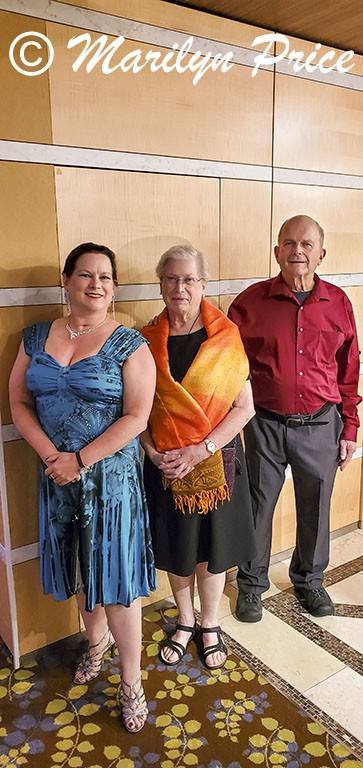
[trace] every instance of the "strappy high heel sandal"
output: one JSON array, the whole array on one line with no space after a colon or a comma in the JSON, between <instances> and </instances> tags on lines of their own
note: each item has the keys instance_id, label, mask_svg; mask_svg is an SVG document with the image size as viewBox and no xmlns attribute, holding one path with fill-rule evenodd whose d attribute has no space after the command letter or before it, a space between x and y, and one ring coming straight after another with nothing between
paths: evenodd
<instances>
[{"instance_id":1,"label":"strappy high heel sandal","mask_svg":"<svg viewBox=\"0 0 363 768\"><path fill-rule=\"evenodd\" d=\"M148 714L148 709L142 684L140 677L134 684L129 684L122 678L117 694L117 699L121 712L122 722L126 730L130 733L137 733L144 727ZM135 717L141 721L138 727L132 725L135 721Z\"/></svg>"},{"instance_id":2,"label":"strappy high heel sandal","mask_svg":"<svg viewBox=\"0 0 363 768\"><path fill-rule=\"evenodd\" d=\"M200 631L202 635L208 633L217 633L217 643L203 648L203 657L205 666L209 669L213 670L222 667L225 663L227 656L227 649L223 641L222 636L222 631L220 626L209 628L210 627L205 628L201 627ZM207 657L219 651L225 654L226 658L221 662L219 664L213 665L207 663Z\"/></svg>"},{"instance_id":3,"label":"strappy high heel sandal","mask_svg":"<svg viewBox=\"0 0 363 768\"><path fill-rule=\"evenodd\" d=\"M115 647L115 642L111 632L108 628L98 643L89 646L88 651L83 655L82 659L75 672L73 678L74 683L83 685L97 677L101 670L103 658L106 652L111 648L111 656L114 657ZM101 648L95 654L90 651L99 647Z\"/></svg>"},{"instance_id":4,"label":"strappy high heel sandal","mask_svg":"<svg viewBox=\"0 0 363 768\"><path fill-rule=\"evenodd\" d=\"M173 634L174 634L178 631L190 632L190 637L185 646L178 642L171 637L167 637L164 641L159 653L159 657L164 664L171 666L173 666L181 661L185 653L190 642L197 632L197 623L195 619L195 623L193 627L184 625L178 623ZM178 657L176 661L168 660L164 655L164 650L168 648L173 651Z\"/></svg>"}]
</instances>

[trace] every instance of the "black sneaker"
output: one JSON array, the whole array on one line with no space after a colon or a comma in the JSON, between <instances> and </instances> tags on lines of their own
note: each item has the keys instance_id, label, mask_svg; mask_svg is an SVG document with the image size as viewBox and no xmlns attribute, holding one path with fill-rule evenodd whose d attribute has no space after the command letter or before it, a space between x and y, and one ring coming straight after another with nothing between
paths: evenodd
<instances>
[{"instance_id":1,"label":"black sneaker","mask_svg":"<svg viewBox=\"0 0 363 768\"><path fill-rule=\"evenodd\" d=\"M236 617L239 621L252 623L260 621L262 617L262 603L260 595L249 593L244 593L240 591L238 597L236 607Z\"/></svg>"},{"instance_id":2,"label":"black sneaker","mask_svg":"<svg viewBox=\"0 0 363 768\"><path fill-rule=\"evenodd\" d=\"M295 587L295 592L300 602L310 614L316 617L321 617L334 614L334 605L329 595L323 587L304 590L300 590Z\"/></svg>"}]
</instances>

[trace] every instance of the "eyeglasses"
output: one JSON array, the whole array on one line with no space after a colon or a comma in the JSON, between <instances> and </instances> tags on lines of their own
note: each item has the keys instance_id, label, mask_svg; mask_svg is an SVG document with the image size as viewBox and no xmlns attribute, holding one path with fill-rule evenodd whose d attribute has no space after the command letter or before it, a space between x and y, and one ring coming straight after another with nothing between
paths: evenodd
<instances>
[{"instance_id":1,"label":"eyeglasses","mask_svg":"<svg viewBox=\"0 0 363 768\"><path fill-rule=\"evenodd\" d=\"M168 287L173 287L177 286L180 281L182 286L193 288L197 282L201 281L202 278L191 277L187 277L183 278L184 277L168 276L161 276L161 280L165 282Z\"/></svg>"}]
</instances>

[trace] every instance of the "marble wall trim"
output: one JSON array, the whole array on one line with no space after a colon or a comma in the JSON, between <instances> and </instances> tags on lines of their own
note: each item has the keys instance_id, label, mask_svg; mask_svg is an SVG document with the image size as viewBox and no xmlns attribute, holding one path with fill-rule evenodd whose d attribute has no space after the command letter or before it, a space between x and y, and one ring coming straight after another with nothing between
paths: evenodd
<instances>
[{"instance_id":1,"label":"marble wall trim","mask_svg":"<svg viewBox=\"0 0 363 768\"><path fill-rule=\"evenodd\" d=\"M319 69L312 73L308 73L305 69L297 73L293 71L292 64L286 59L283 60L275 64L276 72L282 74L289 76L297 77L340 87L361 91L363 90L363 75L352 74L352 71L341 73L335 70L324 75ZM354 56L348 64L354 64ZM294 47L300 50L297 43Z\"/></svg>"},{"instance_id":2,"label":"marble wall trim","mask_svg":"<svg viewBox=\"0 0 363 768\"><path fill-rule=\"evenodd\" d=\"M156 26L110 14L57 2L53 0L0 0L0 9L52 22L60 23L105 34L124 37L130 40L170 48L175 42L181 46L189 36L188 32L183 33L163 27ZM330 72L323 75L319 70L310 74L303 71L298 73L294 72L290 63L285 59L277 63L277 67L277 71L288 76L300 77L355 90L363 90L363 76L348 73ZM192 53L198 50L204 53L210 52L214 55L219 52L223 55L232 51L234 63L254 68L257 51L239 46L224 43L193 35ZM270 70L276 65L267 63L260 68ZM270 55L266 59L273 59Z\"/></svg>"},{"instance_id":3,"label":"marble wall trim","mask_svg":"<svg viewBox=\"0 0 363 768\"><path fill-rule=\"evenodd\" d=\"M181 47L189 37L193 36L193 43L190 49L191 54L198 51L205 54L209 52L213 55L233 53L233 63L253 67L255 63L256 50L193 35L187 32L181 32L165 27L161 27L102 12L57 2L53 0L0 0L0 10L13 12L51 22L60 23L79 28L114 36L120 36L133 41L167 48L171 48L175 42ZM271 65L266 63L260 69L270 69ZM269 55L265 58L270 60L274 57Z\"/></svg>"},{"instance_id":4,"label":"marble wall trim","mask_svg":"<svg viewBox=\"0 0 363 768\"><path fill-rule=\"evenodd\" d=\"M0 288L0 307L8 307L65 304L64 293L60 286L38 287L5 288ZM160 298L160 291L158 282L147 284L128 284L118 285L115 291L116 302L135 301L156 300ZM268 279L268 276L257 278L250 278L232 279L209 281L205 292L205 296L221 296L237 294L243 291L252 284ZM339 287L354 287L363 285L363 273L347 273L345 274L321 275L321 278Z\"/></svg>"},{"instance_id":5,"label":"marble wall trim","mask_svg":"<svg viewBox=\"0 0 363 768\"><path fill-rule=\"evenodd\" d=\"M2 426L2 438L4 443L13 441L23 439L22 436L17 429L14 424L10 423L12 424L7 424Z\"/></svg>"},{"instance_id":6,"label":"marble wall trim","mask_svg":"<svg viewBox=\"0 0 363 768\"><path fill-rule=\"evenodd\" d=\"M353 175L336 173L313 171L275 167L273 170L273 183L283 183L329 187L345 188L363 190L363 176L357 176Z\"/></svg>"},{"instance_id":7,"label":"marble wall trim","mask_svg":"<svg viewBox=\"0 0 363 768\"><path fill-rule=\"evenodd\" d=\"M58 286L27 287L9 288L0 288L0 307L48 305L58 304L62 303L62 289Z\"/></svg>"},{"instance_id":8,"label":"marble wall trim","mask_svg":"<svg viewBox=\"0 0 363 768\"><path fill-rule=\"evenodd\" d=\"M257 165L189 158L175 157L128 152L23 142L7 140L0 140L0 160L70 167L157 173L191 176L236 179L258 181L363 190L363 176L355 175Z\"/></svg>"},{"instance_id":9,"label":"marble wall trim","mask_svg":"<svg viewBox=\"0 0 363 768\"><path fill-rule=\"evenodd\" d=\"M258 181L272 181L272 167L264 166L185 158L117 151L22 142L6 140L0 140L0 160L9 161L35 163L60 166L143 172L219 178L231 178Z\"/></svg>"},{"instance_id":10,"label":"marble wall trim","mask_svg":"<svg viewBox=\"0 0 363 768\"><path fill-rule=\"evenodd\" d=\"M25 562L33 559L37 559L40 555L40 543L36 542L29 545L27 545L13 549L11 553L13 565Z\"/></svg>"}]
</instances>

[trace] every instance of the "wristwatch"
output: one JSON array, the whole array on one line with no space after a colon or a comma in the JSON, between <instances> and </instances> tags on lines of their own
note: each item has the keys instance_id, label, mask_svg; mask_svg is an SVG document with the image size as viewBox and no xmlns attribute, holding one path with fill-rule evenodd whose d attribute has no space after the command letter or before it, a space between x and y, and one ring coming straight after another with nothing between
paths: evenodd
<instances>
[{"instance_id":1,"label":"wristwatch","mask_svg":"<svg viewBox=\"0 0 363 768\"><path fill-rule=\"evenodd\" d=\"M79 467L79 471L81 475L82 474L87 472L90 470L90 466L84 465L81 458L80 453L79 451L76 451L75 454Z\"/></svg>"},{"instance_id":2,"label":"wristwatch","mask_svg":"<svg viewBox=\"0 0 363 768\"><path fill-rule=\"evenodd\" d=\"M207 438L203 440L204 441L206 445L207 449L210 453L210 454L214 455L217 450L217 446L212 441Z\"/></svg>"}]
</instances>

